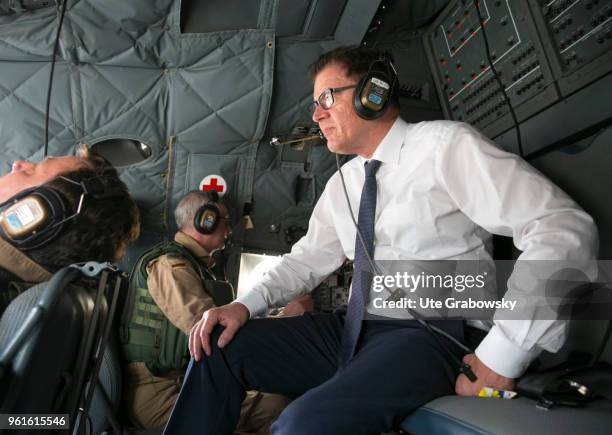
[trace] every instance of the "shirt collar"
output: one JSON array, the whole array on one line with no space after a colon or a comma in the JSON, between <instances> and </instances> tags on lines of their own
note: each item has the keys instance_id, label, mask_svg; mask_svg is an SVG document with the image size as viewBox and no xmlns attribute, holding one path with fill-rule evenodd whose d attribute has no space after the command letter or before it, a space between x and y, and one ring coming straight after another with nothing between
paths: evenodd
<instances>
[{"instance_id":1,"label":"shirt collar","mask_svg":"<svg viewBox=\"0 0 612 435\"><path fill-rule=\"evenodd\" d=\"M49 280L53 275L18 249L3 239L0 239L0 267L10 272L27 282L43 282Z\"/></svg>"},{"instance_id":2,"label":"shirt collar","mask_svg":"<svg viewBox=\"0 0 612 435\"><path fill-rule=\"evenodd\" d=\"M379 160L386 165L398 165L400 161L400 153L403 146L408 124L398 116L392 126L389 130L372 155L371 159ZM362 165L368 160L360 156L358 156Z\"/></svg>"},{"instance_id":3,"label":"shirt collar","mask_svg":"<svg viewBox=\"0 0 612 435\"><path fill-rule=\"evenodd\" d=\"M187 234L179 230L175 235L174 240L178 243L186 248L198 257L201 258L209 257L209 253L193 238Z\"/></svg>"}]
</instances>

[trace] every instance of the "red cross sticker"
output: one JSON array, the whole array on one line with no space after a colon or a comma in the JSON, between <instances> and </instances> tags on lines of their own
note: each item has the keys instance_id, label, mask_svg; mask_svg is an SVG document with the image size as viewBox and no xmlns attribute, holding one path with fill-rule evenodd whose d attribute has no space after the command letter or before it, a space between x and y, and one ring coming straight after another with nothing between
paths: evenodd
<instances>
[{"instance_id":1,"label":"red cross sticker","mask_svg":"<svg viewBox=\"0 0 612 435\"><path fill-rule=\"evenodd\" d=\"M208 191L214 190L218 192L219 196L224 196L227 192L227 184L224 178L219 175L212 174L206 177L201 181L199 186L200 190L207 192Z\"/></svg>"}]
</instances>

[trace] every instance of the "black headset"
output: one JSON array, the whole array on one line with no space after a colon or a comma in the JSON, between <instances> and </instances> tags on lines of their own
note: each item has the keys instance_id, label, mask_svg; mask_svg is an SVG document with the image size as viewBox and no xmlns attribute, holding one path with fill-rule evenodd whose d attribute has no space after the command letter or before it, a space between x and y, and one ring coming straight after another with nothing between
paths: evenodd
<instances>
[{"instance_id":1,"label":"black headset","mask_svg":"<svg viewBox=\"0 0 612 435\"><path fill-rule=\"evenodd\" d=\"M213 233L219 224L220 219L220 211L216 204L219 202L219 195L217 191L211 190L210 191L202 192L208 201L198 209L194 217L194 228L200 233L206 235Z\"/></svg>"},{"instance_id":2,"label":"black headset","mask_svg":"<svg viewBox=\"0 0 612 435\"><path fill-rule=\"evenodd\" d=\"M0 236L19 249L25 251L42 247L48 244L64 231L68 223L80 213L84 202L89 197L99 199L125 195L127 191L124 185L117 179L103 176L91 178L78 182L63 176L59 176L64 180L80 187L82 192L76 204L71 204L66 195L56 189L49 187L48 183L22 191L0 205Z\"/></svg>"},{"instance_id":3,"label":"black headset","mask_svg":"<svg viewBox=\"0 0 612 435\"><path fill-rule=\"evenodd\" d=\"M376 60L371 63L366 74L360 80L353 95L353 106L358 116L367 120L373 120L379 118L385 113L392 101L397 80L397 74L393 65L391 55L385 52Z\"/></svg>"}]
</instances>

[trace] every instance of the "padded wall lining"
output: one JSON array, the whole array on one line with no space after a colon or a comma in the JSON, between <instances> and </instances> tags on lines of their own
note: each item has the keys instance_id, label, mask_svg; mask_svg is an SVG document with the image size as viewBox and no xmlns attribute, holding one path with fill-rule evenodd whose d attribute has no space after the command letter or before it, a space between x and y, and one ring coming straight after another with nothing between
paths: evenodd
<instances>
[{"instance_id":1,"label":"padded wall lining","mask_svg":"<svg viewBox=\"0 0 612 435\"><path fill-rule=\"evenodd\" d=\"M246 204L251 204L255 229L246 232L239 224L234 230L235 238L248 247L285 251L290 248L283 237L269 237L269 224L306 226L313 205L333 169L333 158L322 145L316 146L308 153L308 165L288 165L279 158L279 150L268 145L270 136L289 133L296 122L310 119L307 109L313 87L306 76L307 66L320 54L340 44L332 39L317 40L307 34L279 37L272 26L288 23L278 14L283 11L276 0L261 1L257 23L261 28L185 34L180 33L180 0L106 0L73 0L68 3L57 56L50 116L49 155L72 155L75 143L83 142L93 144L109 138L125 137L151 145L152 156L144 161L121 169L121 175L141 208L143 236L137 246L137 252L157 240L170 237L174 228L172 211L184 192L198 187L200 180L211 174L222 175L228 182L228 202L236 223ZM15 159L41 160L46 96L50 61L59 15L56 7L0 16L0 141L3 151L0 157L0 171L6 172ZM308 33L311 24L297 23L294 14L291 29ZM302 2L303 10L320 10L319 2ZM333 2L336 13L341 15L345 0ZM132 249L128 256L128 265L137 255Z\"/></svg>"}]
</instances>

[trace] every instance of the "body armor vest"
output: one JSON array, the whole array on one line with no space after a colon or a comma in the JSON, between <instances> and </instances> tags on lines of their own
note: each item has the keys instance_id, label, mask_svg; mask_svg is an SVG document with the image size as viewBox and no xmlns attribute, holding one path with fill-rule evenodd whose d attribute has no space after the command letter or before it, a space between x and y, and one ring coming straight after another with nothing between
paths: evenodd
<instances>
[{"instance_id":1,"label":"body armor vest","mask_svg":"<svg viewBox=\"0 0 612 435\"><path fill-rule=\"evenodd\" d=\"M179 256L189 262L199 275L203 283L207 280L214 280L214 276L202 265L196 256L183 246L175 242L164 242L155 246L140 257L133 268L130 279L129 292L122 318L120 332L124 358L129 362L143 362L152 374L159 376L175 371L184 369L188 361L188 337L168 320L150 295L147 282L148 274L146 269L149 263L160 256L168 254Z\"/></svg>"}]
</instances>

